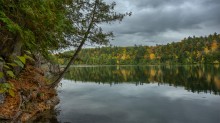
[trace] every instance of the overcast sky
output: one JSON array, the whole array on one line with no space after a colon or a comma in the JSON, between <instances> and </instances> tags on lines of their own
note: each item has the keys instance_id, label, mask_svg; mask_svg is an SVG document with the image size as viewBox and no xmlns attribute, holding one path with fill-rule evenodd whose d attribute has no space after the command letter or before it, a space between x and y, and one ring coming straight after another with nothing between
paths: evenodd
<instances>
[{"instance_id":1,"label":"overcast sky","mask_svg":"<svg viewBox=\"0 0 220 123\"><path fill-rule=\"evenodd\" d=\"M105 31L113 31L116 37L111 42L112 45L121 46L126 46L143 45L147 45L166 44L170 42L175 42L179 41L185 37L192 36L203 36L211 34L215 32L220 33L220 0L119 0L115 1L117 4L115 10L122 13L127 12L132 12L132 16L126 18L120 23L115 23L111 25L104 25L102 26ZM112 0L103 0L109 3L115 0Z\"/></svg>"}]
</instances>

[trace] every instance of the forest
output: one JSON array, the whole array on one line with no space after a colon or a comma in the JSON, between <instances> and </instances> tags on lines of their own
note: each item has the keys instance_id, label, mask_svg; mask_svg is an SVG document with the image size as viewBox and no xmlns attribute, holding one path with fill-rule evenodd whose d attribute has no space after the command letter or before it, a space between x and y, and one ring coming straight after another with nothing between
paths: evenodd
<instances>
[{"instance_id":1,"label":"forest","mask_svg":"<svg viewBox=\"0 0 220 123\"><path fill-rule=\"evenodd\" d=\"M110 41L114 36L112 31L106 32L102 30L102 24L112 24L115 22L121 22L124 18L132 15L132 12L117 12L115 8L117 2L105 2L105 0L0 0L0 122L28 122L30 119L47 110L53 109L59 102L59 97L57 89L64 75L68 76L68 72L71 65L137 65L160 64L215 64L219 65L220 61L220 34L215 33L204 37L188 37L179 42L174 42L166 45L146 46L118 47L115 46L107 47L110 43ZM208 91L202 87L207 87L217 94L220 87L212 89L215 83L207 84L213 78L217 84L220 77L209 77L215 74L208 74L204 82L199 85L195 92ZM141 70L137 69L141 72L146 71L146 76L150 78L149 81L152 81L151 77L163 77L162 74L155 75L149 73L154 73L152 69ZM104 47L96 48L83 48L86 43ZM190 90L194 89L194 83L190 83L191 85L185 86ZM125 79L129 73L125 70L122 72ZM178 83L175 85L184 86L189 83L181 84ZM69 49L69 51L62 53L58 52ZM60 64L63 64L62 69L58 69ZM175 81L167 78L172 84ZM203 71L198 75L206 75ZM88 77L92 79L92 74L88 74ZM106 71L106 74L113 75L110 72ZM115 71L119 73L115 75L120 75L121 71ZM96 72L100 75L105 72ZM135 80L134 77L127 79ZM182 80L187 81L183 76ZM220 69L212 68L216 71ZM73 75L71 77L78 78ZM203 80L202 76L199 79ZM138 78L142 77L137 75ZM113 81L110 77L109 80Z\"/></svg>"},{"instance_id":2,"label":"forest","mask_svg":"<svg viewBox=\"0 0 220 123\"><path fill-rule=\"evenodd\" d=\"M125 16L130 16L132 13L120 13L113 11L116 4L115 2L107 3L102 0L34 0L0 0L0 112L0 120L8 120L11 122L22 122L26 121L38 113L52 108L59 102L57 96L55 88L69 67L69 66L75 59L85 42L89 42L95 44L100 45L109 44L109 39L113 36L113 32L103 32L101 27L99 25L104 23L106 24L110 24L116 21L121 22ZM54 66L53 53L62 49L68 49L69 47L73 47L77 49L71 59L65 70L56 72L59 76L54 80L47 77L45 73L51 72L52 69L46 65Z\"/></svg>"},{"instance_id":3,"label":"forest","mask_svg":"<svg viewBox=\"0 0 220 123\"><path fill-rule=\"evenodd\" d=\"M165 45L147 46L120 47L115 46L113 47L91 48L86 48L82 50L77 60L74 64L79 65L77 64L84 65L82 64L91 65L136 65L159 64L205 64L211 64L215 63L216 64L220 62L220 34L215 33L204 37L203 36L199 37L194 37L196 36L185 38L179 42L175 42L169 43ZM66 64L68 60L69 56L73 55L71 51L67 51L67 52L56 54L57 58L57 62L61 64Z\"/></svg>"}]
</instances>

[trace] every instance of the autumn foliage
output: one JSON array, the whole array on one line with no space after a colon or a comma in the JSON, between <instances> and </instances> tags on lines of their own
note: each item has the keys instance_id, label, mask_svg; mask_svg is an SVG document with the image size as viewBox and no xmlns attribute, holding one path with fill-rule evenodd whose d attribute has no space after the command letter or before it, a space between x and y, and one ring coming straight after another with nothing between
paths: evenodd
<instances>
[{"instance_id":1,"label":"autumn foliage","mask_svg":"<svg viewBox=\"0 0 220 123\"><path fill-rule=\"evenodd\" d=\"M153 64L180 64L209 63L220 63L220 34L214 33L215 34L203 37L190 37L186 38L179 42L175 42L164 45L148 46L144 46L122 47L108 47L88 49L83 49L78 60L75 64L108 65L133 65L138 64L142 65ZM61 64L65 64L66 59L71 55L71 52L67 52L57 55L59 60Z\"/></svg>"}]
</instances>

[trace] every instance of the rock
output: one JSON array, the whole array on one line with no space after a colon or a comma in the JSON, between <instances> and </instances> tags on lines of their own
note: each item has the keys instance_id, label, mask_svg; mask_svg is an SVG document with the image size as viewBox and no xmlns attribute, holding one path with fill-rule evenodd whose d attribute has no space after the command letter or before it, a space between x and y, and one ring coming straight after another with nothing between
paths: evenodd
<instances>
[{"instance_id":1,"label":"rock","mask_svg":"<svg viewBox=\"0 0 220 123\"><path fill-rule=\"evenodd\" d=\"M54 97L47 101L46 104L51 107L55 107L58 103L59 104L60 101L58 97L56 96L54 96Z\"/></svg>"},{"instance_id":2,"label":"rock","mask_svg":"<svg viewBox=\"0 0 220 123\"><path fill-rule=\"evenodd\" d=\"M0 72L3 72L3 69L4 63L0 61ZM0 77L0 83L4 83L5 81L4 75L1 79Z\"/></svg>"},{"instance_id":3,"label":"rock","mask_svg":"<svg viewBox=\"0 0 220 123\"><path fill-rule=\"evenodd\" d=\"M5 94L0 94L0 105L4 103L5 96L3 95Z\"/></svg>"},{"instance_id":4,"label":"rock","mask_svg":"<svg viewBox=\"0 0 220 123\"><path fill-rule=\"evenodd\" d=\"M60 67L58 64L55 64L49 63L49 71L53 74L59 74L61 72Z\"/></svg>"},{"instance_id":5,"label":"rock","mask_svg":"<svg viewBox=\"0 0 220 123\"><path fill-rule=\"evenodd\" d=\"M53 88L48 89L46 82L48 82L47 81L42 71L38 68L28 65L27 65L25 69L20 75L18 79L12 79L8 81L14 85L14 88L15 92L19 92L19 96L12 97L10 96L6 96L3 104L0 104L0 119L5 119L21 121L26 121L28 120L39 113L42 113L43 111L53 109L55 105L59 103L59 99L56 95L56 90ZM2 99L4 100L4 95ZM22 110L20 110L21 108L22 106Z\"/></svg>"},{"instance_id":6,"label":"rock","mask_svg":"<svg viewBox=\"0 0 220 123\"><path fill-rule=\"evenodd\" d=\"M5 94L0 94L0 104L4 103L5 96L3 95ZM0 62L0 72L4 71L3 70L3 64L4 66L3 62ZM1 78L0 79L0 83L4 83L5 82L5 78L3 77Z\"/></svg>"}]
</instances>

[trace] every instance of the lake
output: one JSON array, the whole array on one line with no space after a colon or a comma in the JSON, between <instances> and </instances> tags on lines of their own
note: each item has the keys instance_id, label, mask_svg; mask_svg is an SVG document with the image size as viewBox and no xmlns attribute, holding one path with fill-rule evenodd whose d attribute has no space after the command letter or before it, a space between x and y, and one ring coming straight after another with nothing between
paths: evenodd
<instances>
[{"instance_id":1,"label":"lake","mask_svg":"<svg viewBox=\"0 0 220 123\"><path fill-rule=\"evenodd\" d=\"M61 101L60 102L53 111L49 111L44 115L35 120L37 122L70 123L220 123L220 65L196 65L190 66L186 65L184 66L101 66L79 67L72 67L68 73L67 72L61 83L62 84L58 89L58 95Z\"/></svg>"}]
</instances>

